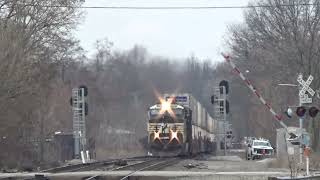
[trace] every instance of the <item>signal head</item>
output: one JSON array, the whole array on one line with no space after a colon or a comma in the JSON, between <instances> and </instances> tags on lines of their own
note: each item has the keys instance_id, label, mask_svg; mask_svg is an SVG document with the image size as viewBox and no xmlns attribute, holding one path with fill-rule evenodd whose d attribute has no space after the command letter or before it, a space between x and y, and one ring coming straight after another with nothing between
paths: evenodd
<instances>
[{"instance_id":1,"label":"signal head","mask_svg":"<svg viewBox=\"0 0 320 180\"><path fill-rule=\"evenodd\" d=\"M213 94L211 97L211 104L214 104L215 102L215 96Z\"/></svg>"},{"instance_id":2,"label":"signal head","mask_svg":"<svg viewBox=\"0 0 320 180\"><path fill-rule=\"evenodd\" d=\"M302 117L304 116L306 112L306 108L302 106L301 106L297 108L296 112L297 116Z\"/></svg>"},{"instance_id":3,"label":"signal head","mask_svg":"<svg viewBox=\"0 0 320 180\"><path fill-rule=\"evenodd\" d=\"M224 80L222 80L219 84L220 90L220 94L224 93L222 92L222 88L220 87L224 86L225 88L225 94L228 94L229 92L229 85L228 81Z\"/></svg>"},{"instance_id":4,"label":"signal head","mask_svg":"<svg viewBox=\"0 0 320 180\"><path fill-rule=\"evenodd\" d=\"M309 113L310 117L314 118L317 114L319 111L316 107L312 107L309 109Z\"/></svg>"},{"instance_id":5,"label":"signal head","mask_svg":"<svg viewBox=\"0 0 320 180\"><path fill-rule=\"evenodd\" d=\"M84 92L84 96L87 96L88 94L88 90L87 86L83 85L81 85L80 87L79 85L79 90L80 90L79 94L81 95L81 90L82 88Z\"/></svg>"}]
</instances>

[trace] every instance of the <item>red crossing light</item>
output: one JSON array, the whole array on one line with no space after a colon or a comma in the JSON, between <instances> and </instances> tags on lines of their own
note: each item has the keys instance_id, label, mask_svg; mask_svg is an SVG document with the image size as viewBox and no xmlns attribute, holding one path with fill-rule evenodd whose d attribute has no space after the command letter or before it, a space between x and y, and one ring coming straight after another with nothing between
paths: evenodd
<instances>
[{"instance_id":1,"label":"red crossing light","mask_svg":"<svg viewBox=\"0 0 320 180\"><path fill-rule=\"evenodd\" d=\"M312 107L309 109L309 113L310 117L314 118L317 114L319 111L316 107Z\"/></svg>"},{"instance_id":2,"label":"red crossing light","mask_svg":"<svg viewBox=\"0 0 320 180\"><path fill-rule=\"evenodd\" d=\"M296 112L297 116L302 117L304 116L306 112L306 108L302 106L301 106L297 108Z\"/></svg>"}]
</instances>

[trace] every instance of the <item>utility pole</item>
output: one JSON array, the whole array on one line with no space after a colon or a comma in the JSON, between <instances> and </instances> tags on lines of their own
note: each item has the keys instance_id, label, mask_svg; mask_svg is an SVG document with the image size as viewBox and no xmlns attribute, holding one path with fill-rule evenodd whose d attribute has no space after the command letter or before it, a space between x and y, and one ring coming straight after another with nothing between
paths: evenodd
<instances>
[{"instance_id":1,"label":"utility pole","mask_svg":"<svg viewBox=\"0 0 320 180\"><path fill-rule=\"evenodd\" d=\"M303 154L302 156L303 152L302 144L303 138L302 140L303 136L302 138L303 126L303 117L299 117L299 124L300 134L301 132L299 140L300 142L299 147L300 145L299 150L299 163L302 164L303 158ZM299 95L299 106L300 108L303 104L301 100L301 98ZM301 85L299 85L299 93L301 89Z\"/></svg>"},{"instance_id":2,"label":"utility pole","mask_svg":"<svg viewBox=\"0 0 320 180\"><path fill-rule=\"evenodd\" d=\"M44 140L45 142L44 135L44 122L43 122L44 120L42 114L42 106L40 106L39 110L40 126L40 164L42 165L43 162L44 164Z\"/></svg>"}]
</instances>

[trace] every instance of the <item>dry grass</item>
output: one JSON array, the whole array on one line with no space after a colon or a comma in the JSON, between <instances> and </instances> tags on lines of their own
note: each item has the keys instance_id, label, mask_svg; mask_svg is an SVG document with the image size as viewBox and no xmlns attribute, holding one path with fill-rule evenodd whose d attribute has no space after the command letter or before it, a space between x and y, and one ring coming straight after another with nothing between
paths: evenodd
<instances>
[{"instance_id":1,"label":"dry grass","mask_svg":"<svg viewBox=\"0 0 320 180\"><path fill-rule=\"evenodd\" d=\"M145 150L139 147L127 149L123 149L119 148L120 149L114 148L109 147L107 148L97 148L96 151L96 159L99 160L103 160L113 158L121 158L128 157L141 156L146 155L146 154Z\"/></svg>"},{"instance_id":2,"label":"dry grass","mask_svg":"<svg viewBox=\"0 0 320 180\"><path fill-rule=\"evenodd\" d=\"M284 158L276 159L276 158L271 161L270 162L268 165L268 167L273 168L287 168L289 167L288 158L286 157L282 157Z\"/></svg>"},{"instance_id":3,"label":"dry grass","mask_svg":"<svg viewBox=\"0 0 320 180\"><path fill-rule=\"evenodd\" d=\"M271 160L268 164L268 167L271 168L283 168L290 169L289 165L288 157L282 157L280 158ZM310 170L315 170L319 171L320 169L320 153L312 153L310 157ZM298 166L296 166L299 161L299 160L297 157L290 160L292 161L291 165L292 166L291 168L295 169L297 171L299 171L298 168L299 170ZM299 168L305 169L305 165L301 165L303 166ZM302 161L305 162L305 159Z\"/></svg>"},{"instance_id":4,"label":"dry grass","mask_svg":"<svg viewBox=\"0 0 320 180\"><path fill-rule=\"evenodd\" d=\"M315 170L320 170L320 154L319 152L317 153L312 153L310 157L310 169Z\"/></svg>"}]
</instances>

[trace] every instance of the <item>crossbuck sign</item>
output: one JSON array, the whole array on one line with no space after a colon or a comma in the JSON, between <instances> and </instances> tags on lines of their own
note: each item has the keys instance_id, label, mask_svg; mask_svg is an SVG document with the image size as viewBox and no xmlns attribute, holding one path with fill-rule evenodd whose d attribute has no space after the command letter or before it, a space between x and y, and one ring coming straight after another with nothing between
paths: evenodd
<instances>
[{"instance_id":1,"label":"crossbuck sign","mask_svg":"<svg viewBox=\"0 0 320 180\"><path fill-rule=\"evenodd\" d=\"M310 86L311 83L313 79L313 77L311 74L308 78L306 82L305 80L304 82L302 74L299 74L297 80L298 82L301 86L302 87L299 92L300 100L301 103L312 103L312 98L309 98L308 95L309 94L312 96L314 96L315 92ZM305 93L308 92L308 94Z\"/></svg>"}]
</instances>

